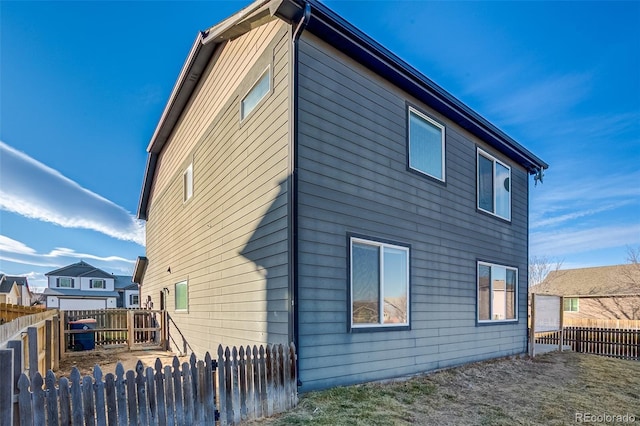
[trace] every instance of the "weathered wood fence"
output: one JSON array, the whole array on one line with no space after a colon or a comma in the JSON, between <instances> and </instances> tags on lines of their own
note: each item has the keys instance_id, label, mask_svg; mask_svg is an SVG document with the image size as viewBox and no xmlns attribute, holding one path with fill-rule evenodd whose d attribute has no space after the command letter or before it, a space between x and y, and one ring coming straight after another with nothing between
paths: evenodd
<instances>
[{"instance_id":1,"label":"weathered wood fence","mask_svg":"<svg viewBox=\"0 0 640 426\"><path fill-rule=\"evenodd\" d=\"M4 303L0 303L0 324L7 323L15 319L20 317L42 312L46 309L44 306L27 306L8 304Z\"/></svg>"},{"instance_id":2,"label":"weathered wood fence","mask_svg":"<svg viewBox=\"0 0 640 426\"><path fill-rule=\"evenodd\" d=\"M594 327L576 327L570 326L564 327L563 340L564 345L570 345L573 351L581 353L585 353L632 360L640 360L640 329L618 329ZM551 344L559 344L560 332L551 332L536 336L536 343Z\"/></svg>"},{"instance_id":3,"label":"weathered wood fence","mask_svg":"<svg viewBox=\"0 0 640 426\"><path fill-rule=\"evenodd\" d=\"M61 334L64 343L60 346L63 356L75 350L79 338L86 341L82 336L92 339L93 346L103 348L126 347L131 350L157 348L166 350L167 338L167 315L165 311L137 309L104 309L102 310L74 310L62 311L61 328ZM73 329L70 322L94 318L96 322L94 328L86 329Z\"/></svg>"},{"instance_id":4,"label":"weathered wood fence","mask_svg":"<svg viewBox=\"0 0 640 426\"><path fill-rule=\"evenodd\" d=\"M640 330L640 320L616 319L603 319L581 318L568 318L564 317L564 325L567 326L579 327L596 328L623 329Z\"/></svg>"},{"instance_id":5,"label":"weathered wood fence","mask_svg":"<svg viewBox=\"0 0 640 426\"><path fill-rule=\"evenodd\" d=\"M274 346L233 349L219 347L217 361L208 354L199 362L193 354L188 362L181 364L175 357L172 366L162 366L158 359L154 368L145 368L139 361L135 371L125 371L119 363L114 374L109 373L104 376L97 365L92 376L82 377L75 367L69 380L63 377L56 383L55 375L50 370L44 379L38 372L30 378L23 373L18 383L19 419L21 425L210 425L218 421L220 425L234 424L282 412L297 405L297 379L295 347L292 343L289 347L280 345Z\"/></svg>"}]
</instances>

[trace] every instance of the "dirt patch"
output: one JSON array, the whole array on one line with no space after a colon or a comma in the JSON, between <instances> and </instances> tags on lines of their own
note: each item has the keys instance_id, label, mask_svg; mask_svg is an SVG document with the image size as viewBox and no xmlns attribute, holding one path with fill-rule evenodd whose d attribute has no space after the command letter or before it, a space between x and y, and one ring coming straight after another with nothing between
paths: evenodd
<instances>
[{"instance_id":1,"label":"dirt patch","mask_svg":"<svg viewBox=\"0 0 640 426\"><path fill-rule=\"evenodd\" d=\"M156 359L160 359L163 365L168 365L172 363L176 354L171 352L156 350L142 350L136 351L105 349L96 348L95 350L83 352L70 353L64 359L60 360L59 368L56 372L56 377L69 377L73 367L78 368L82 376L89 375L93 375L94 366L98 365L104 375L115 372L118 363L122 363L125 371L134 370L138 361L141 361L144 367L155 367ZM178 357L180 364L189 360L187 356Z\"/></svg>"},{"instance_id":2,"label":"dirt patch","mask_svg":"<svg viewBox=\"0 0 640 426\"><path fill-rule=\"evenodd\" d=\"M640 362L565 352L545 354L535 358L502 359L471 364L405 380L386 383L374 383L338 388L302 395L297 408L281 416L259 422L266 425L410 425L559 425L576 423L577 415L594 415L625 416L640 421Z\"/></svg>"}]
</instances>

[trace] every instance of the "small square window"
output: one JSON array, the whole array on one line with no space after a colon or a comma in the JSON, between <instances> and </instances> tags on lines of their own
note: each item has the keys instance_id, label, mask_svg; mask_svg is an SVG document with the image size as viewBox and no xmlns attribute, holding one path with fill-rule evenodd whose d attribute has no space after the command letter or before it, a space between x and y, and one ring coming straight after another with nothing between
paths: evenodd
<instances>
[{"instance_id":1,"label":"small square window","mask_svg":"<svg viewBox=\"0 0 640 426\"><path fill-rule=\"evenodd\" d=\"M187 281L183 281L175 284L175 311L184 311L188 310L188 288Z\"/></svg>"},{"instance_id":2,"label":"small square window","mask_svg":"<svg viewBox=\"0 0 640 426\"><path fill-rule=\"evenodd\" d=\"M131 294L129 297L129 304L132 305L139 305L139 295L135 294Z\"/></svg>"},{"instance_id":3,"label":"small square window","mask_svg":"<svg viewBox=\"0 0 640 426\"><path fill-rule=\"evenodd\" d=\"M409 326L409 247L356 238L351 238L350 247L350 256L351 328L390 327Z\"/></svg>"},{"instance_id":4,"label":"small square window","mask_svg":"<svg viewBox=\"0 0 640 426\"><path fill-rule=\"evenodd\" d=\"M59 277L61 278L57 278L57 286L63 288L73 288L73 284L74 282L73 278L63 277Z\"/></svg>"},{"instance_id":5,"label":"small square window","mask_svg":"<svg viewBox=\"0 0 640 426\"><path fill-rule=\"evenodd\" d=\"M510 167L478 148L477 165L477 203L478 209L509 221L511 220L511 171Z\"/></svg>"},{"instance_id":6,"label":"small square window","mask_svg":"<svg viewBox=\"0 0 640 426\"><path fill-rule=\"evenodd\" d=\"M414 170L444 182L445 180L445 127L439 123L409 106L409 126L408 135L409 167Z\"/></svg>"},{"instance_id":7,"label":"small square window","mask_svg":"<svg viewBox=\"0 0 640 426\"><path fill-rule=\"evenodd\" d=\"M263 73L258 80L241 101L241 120L247 117L267 94L271 88L271 79L270 66Z\"/></svg>"},{"instance_id":8,"label":"small square window","mask_svg":"<svg viewBox=\"0 0 640 426\"><path fill-rule=\"evenodd\" d=\"M90 288L97 289L104 289L106 288L105 281L106 280L100 279L91 279L90 282Z\"/></svg>"},{"instance_id":9,"label":"small square window","mask_svg":"<svg viewBox=\"0 0 640 426\"><path fill-rule=\"evenodd\" d=\"M478 314L478 322L506 321L513 321L517 320L517 279L518 270L515 268L482 262L478 262L477 292Z\"/></svg>"},{"instance_id":10,"label":"small square window","mask_svg":"<svg viewBox=\"0 0 640 426\"><path fill-rule=\"evenodd\" d=\"M183 174L183 202L188 201L192 197L193 193L193 168L191 163L185 170Z\"/></svg>"},{"instance_id":11,"label":"small square window","mask_svg":"<svg viewBox=\"0 0 640 426\"><path fill-rule=\"evenodd\" d=\"M579 299L577 298L564 298L564 309L562 309L566 312L578 312L579 310Z\"/></svg>"}]
</instances>

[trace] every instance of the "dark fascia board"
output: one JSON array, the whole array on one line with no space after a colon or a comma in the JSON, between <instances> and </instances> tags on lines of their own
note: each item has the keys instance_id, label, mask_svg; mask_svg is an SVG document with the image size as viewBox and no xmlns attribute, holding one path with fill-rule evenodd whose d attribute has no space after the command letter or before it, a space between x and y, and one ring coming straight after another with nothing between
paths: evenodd
<instances>
[{"instance_id":1,"label":"dark fascia board","mask_svg":"<svg viewBox=\"0 0 640 426\"><path fill-rule=\"evenodd\" d=\"M533 174L542 169L548 169L548 164L543 161L424 75L321 3L315 0L306 0L311 6L311 18L305 29L317 36L397 86L420 100L492 146L515 160ZM300 0L285 0L300 4Z\"/></svg>"}]
</instances>

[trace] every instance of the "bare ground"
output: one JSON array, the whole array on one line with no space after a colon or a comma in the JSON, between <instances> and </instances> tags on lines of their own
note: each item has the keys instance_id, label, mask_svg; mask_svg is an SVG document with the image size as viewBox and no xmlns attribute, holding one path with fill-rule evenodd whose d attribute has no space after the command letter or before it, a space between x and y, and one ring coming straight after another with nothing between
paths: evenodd
<instances>
[{"instance_id":1,"label":"bare ground","mask_svg":"<svg viewBox=\"0 0 640 426\"><path fill-rule=\"evenodd\" d=\"M576 413L589 413L595 415L627 415L627 420L633 417L636 424L640 423L640 362L621 360L567 352L546 354L535 358L502 359L471 364L401 381L369 384L338 388L302 395L297 408L278 417L258 422L267 425L477 425L553 425L576 424Z\"/></svg>"},{"instance_id":2,"label":"bare ground","mask_svg":"<svg viewBox=\"0 0 640 426\"><path fill-rule=\"evenodd\" d=\"M163 365L172 364L175 354L171 352L156 350L138 350L134 351L106 349L96 348L95 350L83 352L73 352L59 362L59 368L56 372L56 377L69 377L73 367L79 368L81 376L92 375L94 367L98 364L104 376L108 373L114 373L118 362L122 363L125 371L134 370L138 361L142 362L144 367L154 367L156 359L160 359ZM187 356L178 357L180 364L189 360Z\"/></svg>"}]
</instances>

